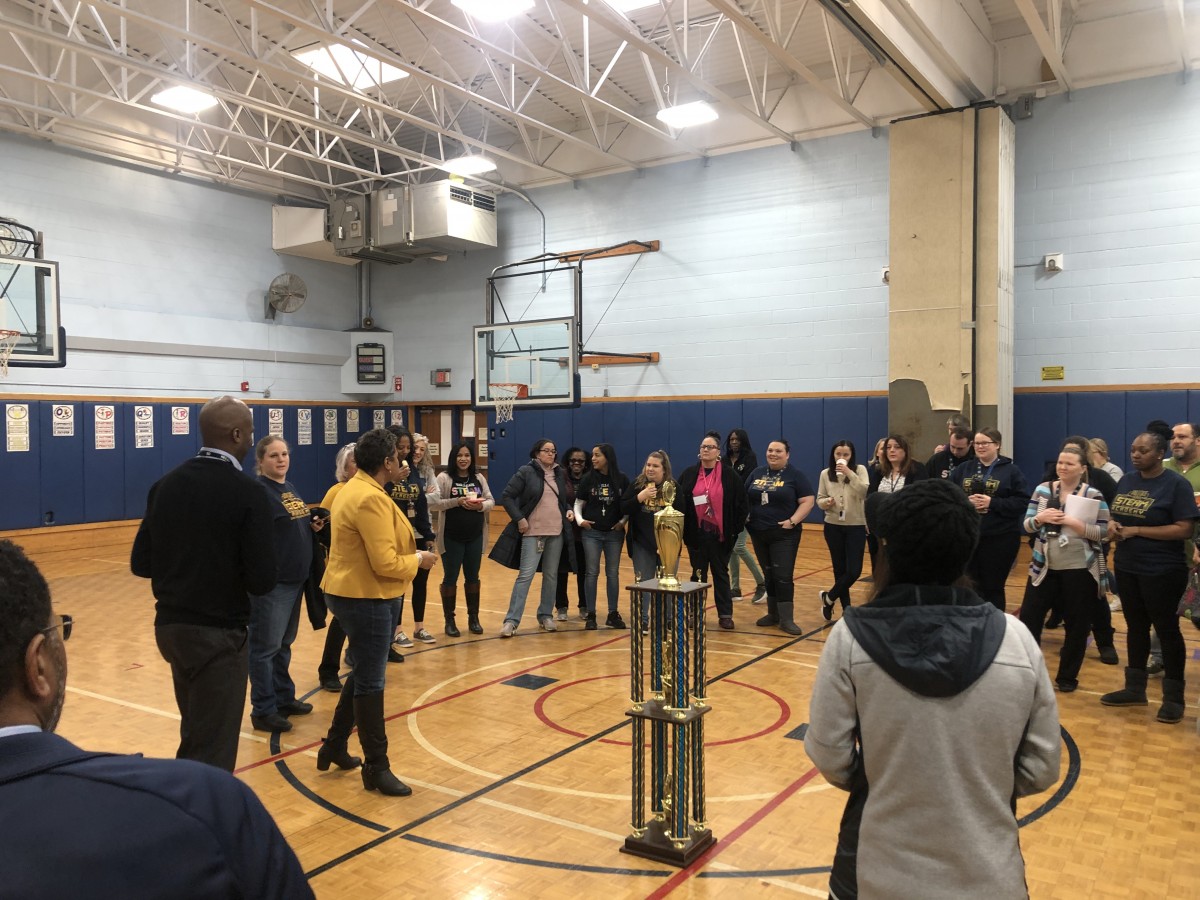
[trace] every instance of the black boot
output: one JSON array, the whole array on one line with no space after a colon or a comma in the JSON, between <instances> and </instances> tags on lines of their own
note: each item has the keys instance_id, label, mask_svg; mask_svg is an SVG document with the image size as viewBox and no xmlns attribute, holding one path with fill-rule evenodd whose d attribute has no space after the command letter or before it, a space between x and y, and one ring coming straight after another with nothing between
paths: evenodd
<instances>
[{"instance_id":1,"label":"black boot","mask_svg":"<svg viewBox=\"0 0 1200 900\"><path fill-rule=\"evenodd\" d=\"M464 584L464 590L468 615L468 623L469 631L473 634L482 634L483 630L479 620L480 596L481 582L474 582Z\"/></svg>"},{"instance_id":2,"label":"black boot","mask_svg":"<svg viewBox=\"0 0 1200 900\"><path fill-rule=\"evenodd\" d=\"M388 742L383 710L385 694L381 691L376 693L354 696L354 717L359 729L359 738L363 748L365 761L362 767L362 778L365 789L369 791L379 790L382 794L390 796L409 796L413 791L391 773L387 754Z\"/></svg>"},{"instance_id":3,"label":"black boot","mask_svg":"<svg viewBox=\"0 0 1200 900\"><path fill-rule=\"evenodd\" d=\"M1185 708L1184 690L1185 681L1165 678L1163 684L1163 702L1157 713L1157 721L1169 724L1175 724L1182 720Z\"/></svg>"},{"instance_id":4,"label":"black boot","mask_svg":"<svg viewBox=\"0 0 1200 900\"><path fill-rule=\"evenodd\" d=\"M777 611L780 629L790 635L800 635L803 631L793 622L793 601L786 601L775 603Z\"/></svg>"},{"instance_id":5,"label":"black boot","mask_svg":"<svg viewBox=\"0 0 1200 900\"><path fill-rule=\"evenodd\" d=\"M348 755L347 742L355 723L354 686L354 675L351 671L343 685L328 732L318 753L317 766L320 771L327 771L331 762L343 769L355 768L361 764L361 759ZM346 761L353 761L353 765L345 765Z\"/></svg>"},{"instance_id":6,"label":"black boot","mask_svg":"<svg viewBox=\"0 0 1200 900\"><path fill-rule=\"evenodd\" d=\"M768 609L767 614L756 621L756 625L760 627L765 627L774 626L780 624L780 617L777 602L773 596L768 595L767 605Z\"/></svg>"},{"instance_id":7,"label":"black boot","mask_svg":"<svg viewBox=\"0 0 1200 900\"><path fill-rule=\"evenodd\" d=\"M1101 697L1101 704L1108 706L1126 706L1147 705L1146 687L1147 679L1147 673L1145 668L1125 667L1125 689L1106 694ZM1182 683L1180 683L1180 695L1182 692Z\"/></svg>"},{"instance_id":8,"label":"black boot","mask_svg":"<svg viewBox=\"0 0 1200 900\"><path fill-rule=\"evenodd\" d=\"M445 633L451 637L460 637L461 633L456 625L455 619L457 584L442 584L440 587L441 591L442 603L445 620Z\"/></svg>"},{"instance_id":9,"label":"black boot","mask_svg":"<svg viewBox=\"0 0 1200 900\"><path fill-rule=\"evenodd\" d=\"M360 767L362 763L361 758L349 754L346 744L336 745L324 739L317 757L317 768L321 771L327 771L332 763L342 770L349 770Z\"/></svg>"}]
</instances>

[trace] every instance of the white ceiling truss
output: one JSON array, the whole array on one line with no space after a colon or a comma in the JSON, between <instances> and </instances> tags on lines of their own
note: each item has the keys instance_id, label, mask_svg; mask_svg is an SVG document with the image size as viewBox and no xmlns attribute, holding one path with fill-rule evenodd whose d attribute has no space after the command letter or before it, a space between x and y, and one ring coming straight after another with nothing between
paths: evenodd
<instances>
[{"instance_id":1,"label":"white ceiling truss","mask_svg":"<svg viewBox=\"0 0 1200 900\"><path fill-rule=\"evenodd\" d=\"M472 181L519 189L884 125L895 117L1029 93L1043 95L1126 78L1193 69L1197 44L1197 0L740 0L662 0L623 16L602 0L537 0L531 10L499 25L479 22L444 0L0 0L0 128L86 151L257 191L315 201L392 184L442 179L446 160L468 153L488 155L499 169ZM292 55L310 45L341 46L406 73L400 80L359 90L312 71ZM218 100L216 108L194 115L169 112L149 99L161 89L180 84L201 87ZM666 105L704 99L720 113L715 123L674 131L654 117Z\"/></svg>"}]
</instances>

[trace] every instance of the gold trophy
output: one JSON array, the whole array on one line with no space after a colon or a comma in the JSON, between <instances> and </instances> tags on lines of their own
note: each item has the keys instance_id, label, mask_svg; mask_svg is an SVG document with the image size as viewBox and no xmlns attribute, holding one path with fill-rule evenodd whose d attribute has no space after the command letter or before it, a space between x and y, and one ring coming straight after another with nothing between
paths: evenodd
<instances>
[{"instance_id":1,"label":"gold trophy","mask_svg":"<svg viewBox=\"0 0 1200 900\"><path fill-rule=\"evenodd\" d=\"M666 481L661 488L662 497L666 505L663 509L654 514L654 534L658 555L662 563L658 583L661 588L677 589L680 584L676 576L683 544L684 514L673 508L675 493L675 483Z\"/></svg>"}]
</instances>

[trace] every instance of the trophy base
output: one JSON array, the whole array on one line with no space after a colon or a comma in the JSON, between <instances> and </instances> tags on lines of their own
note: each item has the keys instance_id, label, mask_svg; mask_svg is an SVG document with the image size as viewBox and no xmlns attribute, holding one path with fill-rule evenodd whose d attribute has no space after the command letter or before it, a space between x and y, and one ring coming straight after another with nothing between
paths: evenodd
<instances>
[{"instance_id":1,"label":"trophy base","mask_svg":"<svg viewBox=\"0 0 1200 900\"><path fill-rule=\"evenodd\" d=\"M677 847L675 841L667 834L665 822L650 821L641 836L628 836L621 848L621 852L681 868L688 866L717 842L710 829L694 830L686 841L680 842L682 846Z\"/></svg>"},{"instance_id":2,"label":"trophy base","mask_svg":"<svg viewBox=\"0 0 1200 900\"><path fill-rule=\"evenodd\" d=\"M678 589L680 586L680 582L676 577L670 576L664 576L657 579L658 586L663 589L674 590Z\"/></svg>"}]
</instances>

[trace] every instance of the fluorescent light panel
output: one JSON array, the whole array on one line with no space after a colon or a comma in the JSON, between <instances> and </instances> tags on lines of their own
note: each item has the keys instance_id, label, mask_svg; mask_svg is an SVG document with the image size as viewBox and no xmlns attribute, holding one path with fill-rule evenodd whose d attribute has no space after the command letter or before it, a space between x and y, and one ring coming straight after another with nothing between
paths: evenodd
<instances>
[{"instance_id":1,"label":"fluorescent light panel","mask_svg":"<svg viewBox=\"0 0 1200 900\"><path fill-rule=\"evenodd\" d=\"M657 119L673 129L680 129L714 121L719 117L716 111L709 103L702 101L694 101L688 103L667 107L657 112Z\"/></svg>"},{"instance_id":2,"label":"fluorescent light panel","mask_svg":"<svg viewBox=\"0 0 1200 900\"><path fill-rule=\"evenodd\" d=\"M198 89L183 85L168 88L152 95L151 102L163 107L187 114L195 114L211 108L217 105L217 100L209 94Z\"/></svg>"},{"instance_id":3,"label":"fluorescent light panel","mask_svg":"<svg viewBox=\"0 0 1200 900\"><path fill-rule=\"evenodd\" d=\"M452 0L452 4L479 21L490 22L501 22L533 8L535 0Z\"/></svg>"},{"instance_id":4,"label":"fluorescent light panel","mask_svg":"<svg viewBox=\"0 0 1200 900\"><path fill-rule=\"evenodd\" d=\"M374 87L408 77L407 73L391 65L368 56L342 44L334 44L307 48L292 53L298 61L326 78L358 90Z\"/></svg>"},{"instance_id":5,"label":"fluorescent light panel","mask_svg":"<svg viewBox=\"0 0 1200 900\"><path fill-rule=\"evenodd\" d=\"M477 175L496 170L497 166L495 162L489 158L481 155L471 155L470 154L446 160L441 167L452 174L464 176Z\"/></svg>"}]
</instances>

